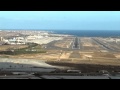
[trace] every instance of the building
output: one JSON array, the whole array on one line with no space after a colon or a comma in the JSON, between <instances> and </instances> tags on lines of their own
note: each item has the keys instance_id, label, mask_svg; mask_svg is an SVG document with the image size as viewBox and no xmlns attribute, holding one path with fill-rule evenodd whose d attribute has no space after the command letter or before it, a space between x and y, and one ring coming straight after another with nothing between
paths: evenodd
<instances>
[{"instance_id":1,"label":"building","mask_svg":"<svg viewBox=\"0 0 120 90\"><path fill-rule=\"evenodd\" d=\"M3 41L3 37L0 37L0 41Z\"/></svg>"},{"instance_id":2,"label":"building","mask_svg":"<svg viewBox=\"0 0 120 90\"><path fill-rule=\"evenodd\" d=\"M19 44L25 44L26 42L24 38L22 37L15 37L13 38L8 40L9 44L14 44L12 45L16 44L14 45Z\"/></svg>"},{"instance_id":3,"label":"building","mask_svg":"<svg viewBox=\"0 0 120 90\"><path fill-rule=\"evenodd\" d=\"M33 35L29 36L25 39L30 40L31 40L43 38L43 36L39 36L35 35L32 36Z\"/></svg>"}]
</instances>

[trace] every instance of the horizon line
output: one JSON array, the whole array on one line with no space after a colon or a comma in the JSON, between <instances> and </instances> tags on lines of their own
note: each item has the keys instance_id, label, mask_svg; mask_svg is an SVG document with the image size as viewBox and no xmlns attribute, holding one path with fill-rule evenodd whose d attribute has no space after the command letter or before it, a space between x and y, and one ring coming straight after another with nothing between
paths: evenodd
<instances>
[{"instance_id":1,"label":"horizon line","mask_svg":"<svg viewBox=\"0 0 120 90\"><path fill-rule=\"evenodd\" d=\"M68 29L0 29L0 30L68 30ZM79 30L91 30L91 29L79 29ZM69 29L69 30L74 30L74 29ZM100 29L96 29L96 30L100 30ZM109 31L113 31L113 30L109 30ZM78 30L78 29L75 29L75 30ZM92 29L95 30L95 29Z\"/></svg>"}]
</instances>

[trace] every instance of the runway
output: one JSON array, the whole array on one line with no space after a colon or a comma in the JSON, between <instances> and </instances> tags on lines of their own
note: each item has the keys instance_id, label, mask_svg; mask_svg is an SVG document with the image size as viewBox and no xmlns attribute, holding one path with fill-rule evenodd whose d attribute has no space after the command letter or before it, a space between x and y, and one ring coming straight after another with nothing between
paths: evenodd
<instances>
[{"instance_id":1,"label":"runway","mask_svg":"<svg viewBox=\"0 0 120 90\"><path fill-rule=\"evenodd\" d=\"M73 49L80 49L80 41L78 37L76 37L73 42L72 50Z\"/></svg>"}]
</instances>

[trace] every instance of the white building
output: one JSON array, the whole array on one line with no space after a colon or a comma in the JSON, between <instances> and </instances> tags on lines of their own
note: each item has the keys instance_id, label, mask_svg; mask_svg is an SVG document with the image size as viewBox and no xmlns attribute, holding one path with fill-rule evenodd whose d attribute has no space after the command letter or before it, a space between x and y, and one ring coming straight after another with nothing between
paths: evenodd
<instances>
[{"instance_id":1,"label":"white building","mask_svg":"<svg viewBox=\"0 0 120 90\"><path fill-rule=\"evenodd\" d=\"M25 44L25 39L22 37L15 37L13 38L8 40L8 43L11 44Z\"/></svg>"},{"instance_id":2,"label":"white building","mask_svg":"<svg viewBox=\"0 0 120 90\"><path fill-rule=\"evenodd\" d=\"M4 41L4 38L2 37L0 37L0 41Z\"/></svg>"},{"instance_id":3,"label":"white building","mask_svg":"<svg viewBox=\"0 0 120 90\"><path fill-rule=\"evenodd\" d=\"M34 36L29 36L25 39L30 40L31 40L43 38L43 36L42 36L32 35Z\"/></svg>"}]
</instances>

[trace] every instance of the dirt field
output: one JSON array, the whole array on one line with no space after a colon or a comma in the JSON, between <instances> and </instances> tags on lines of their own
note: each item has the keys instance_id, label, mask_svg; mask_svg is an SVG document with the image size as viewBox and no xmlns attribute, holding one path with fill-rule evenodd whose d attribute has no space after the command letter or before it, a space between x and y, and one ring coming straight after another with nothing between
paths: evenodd
<instances>
[{"instance_id":1,"label":"dirt field","mask_svg":"<svg viewBox=\"0 0 120 90\"><path fill-rule=\"evenodd\" d=\"M71 50L63 49L54 49L54 45L53 48L48 50L46 49L47 52L45 53L30 54L14 55L12 55L8 57L10 58L18 58L35 59L49 61L68 61L74 63L79 63L94 64L111 65L120 65L120 53L117 53L109 52L106 50L105 50L98 45L100 44L96 44L93 40L94 39L88 38L80 38L81 42L80 42L82 46L81 49L83 46L83 50L79 49L80 50L75 50L69 49ZM55 45L59 47L65 48L70 45L71 40L73 40L73 38L66 38L65 40L61 40L61 42L56 42ZM8 47L8 45L6 46L1 46L0 50L3 50L11 48L19 48L17 47L22 48L27 46L24 45L20 45L22 46L16 45L18 46L13 46L13 45ZM36 47L37 51L39 48L40 47ZM3 56L3 57L7 57L9 56Z\"/></svg>"},{"instance_id":2,"label":"dirt field","mask_svg":"<svg viewBox=\"0 0 120 90\"><path fill-rule=\"evenodd\" d=\"M70 55L71 55L72 51L70 52L63 52L60 57L60 59L69 59Z\"/></svg>"},{"instance_id":3,"label":"dirt field","mask_svg":"<svg viewBox=\"0 0 120 90\"><path fill-rule=\"evenodd\" d=\"M114 56L118 59L120 59L120 53L114 53Z\"/></svg>"},{"instance_id":4,"label":"dirt field","mask_svg":"<svg viewBox=\"0 0 120 90\"><path fill-rule=\"evenodd\" d=\"M46 53L32 54L33 55L29 54L18 55L12 56L12 55L8 57L11 58L19 58L24 59L22 58L27 59L35 59L39 60L52 61L58 61L67 62L65 61L73 63L90 64L94 64L107 65L120 65L120 58L116 58L116 56L114 54L108 53L90 52L92 53L84 52L85 53L81 52L77 52L77 54L74 53L75 54L74 56L72 51L71 52L69 51L62 51L62 52L59 50L54 50L54 52L52 51L50 51ZM6 57L5 55L4 57ZM77 55L78 54L80 55Z\"/></svg>"},{"instance_id":5,"label":"dirt field","mask_svg":"<svg viewBox=\"0 0 120 90\"><path fill-rule=\"evenodd\" d=\"M46 53L32 54L33 55L29 54L20 55L10 56L10 58L24 58L29 59L27 58L32 59L45 60L54 60L65 59L69 59L69 57L72 52L69 52L65 51L67 52L62 52L58 50L53 50L51 51L50 51ZM60 52L61 52L61 53L60 54Z\"/></svg>"},{"instance_id":6,"label":"dirt field","mask_svg":"<svg viewBox=\"0 0 120 90\"><path fill-rule=\"evenodd\" d=\"M117 58L113 55L115 54L109 53L103 53L95 52L93 55L93 57L99 57L112 58Z\"/></svg>"},{"instance_id":7,"label":"dirt field","mask_svg":"<svg viewBox=\"0 0 120 90\"><path fill-rule=\"evenodd\" d=\"M81 58L81 56L78 51L73 51L70 56L69 58Z\"/></svg>"},{"instance_id":8,"label":"dirt field","mask_svg":"<svg viewBox=\"0 0 120 90\"><path fill-rule=\"evenodd\" d=\"M86 56L96 58L96 57L99 58L101 57L106 58L116 58L114 54L105 52L104 53L102 52L103 53L99 52L94 52L90 53L82 52L84 53L79 52L81 56L85 56L88 57Z\"/></svg>"},{"instance_id":9,"label":"dirt field","mask_svg":"<svg viewBox=\"0 0 120 90\"><path fill-rule=\"evenodd\" d=\"M101 70L106 70L111 73L116 72L120 72L120 66L109 65L105 65L91 64L85 64L75 63L61 62L47 62L48 64L58 66L71 67L69 68L74 69L81 70L82 73L88 73L95 72L99 72Z\"/></svg>"}]
</instances>

